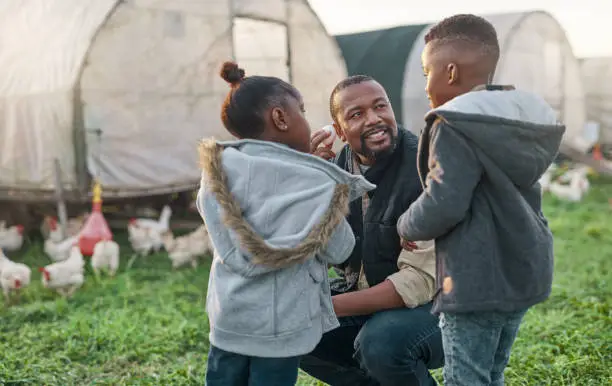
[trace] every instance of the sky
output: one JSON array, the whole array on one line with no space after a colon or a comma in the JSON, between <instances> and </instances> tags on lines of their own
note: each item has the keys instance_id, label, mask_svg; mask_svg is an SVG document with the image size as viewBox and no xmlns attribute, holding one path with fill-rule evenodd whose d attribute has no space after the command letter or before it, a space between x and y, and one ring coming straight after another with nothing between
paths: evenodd
<instances>
[{"instance_id":1,"label":"sky","mask_svg":"<svg viewBox=\"0 0 612 386\"><path fill-rule=\"evenodd\" d=\"M356 32L409 24L416 24L438 20L456 13L488 14L534 10L542 10L551 13L563 27L577 57L612 56L612 0L513 0L509 1L465 0L436 0L426 1L404 0L308 0L330 34L338 34Z\"/></svg>"}]
</instances>

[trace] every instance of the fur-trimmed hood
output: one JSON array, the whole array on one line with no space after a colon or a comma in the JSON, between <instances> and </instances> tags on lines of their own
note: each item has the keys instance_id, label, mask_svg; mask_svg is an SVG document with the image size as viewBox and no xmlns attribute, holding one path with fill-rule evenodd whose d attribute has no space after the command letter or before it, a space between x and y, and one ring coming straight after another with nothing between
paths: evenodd
<instances>
[{"instance_id":1,"label":"fur-trimmed hood","mask_svg":"<svg viewBox=\"0 0 612 386\"><path fill-rule=\"evenodd\" d=\"M301 262L319 253L327 244L333 231L347 214L349 202L375 187L360 176L351 175L333 164L313 156L295 151L285 146L269 142L249 140L218 142L212 138L201 141L199 148L200 164L203 171L202 184L203 189L213 194L221 210L221 217L224 224L236 237L241 250L250 255L252 263L278 268Z\"/></svg>"}]
</instances>

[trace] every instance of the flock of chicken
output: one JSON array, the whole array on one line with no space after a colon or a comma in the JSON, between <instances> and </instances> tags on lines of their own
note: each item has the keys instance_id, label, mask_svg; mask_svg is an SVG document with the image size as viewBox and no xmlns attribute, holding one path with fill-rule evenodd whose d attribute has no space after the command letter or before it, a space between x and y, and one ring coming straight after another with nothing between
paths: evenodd
<instances>
[{"instance_id":1,"label":"flock of chicken","mask_svg":"<svg viewBox=\"0 0 612 386\"><path fill-rule=\"evenodd\" d=\"M547 191L559 199L572 202L579 202L590 189L590 184L587 175L591 172L591 168L587 166L578 166L570 169L564 172L559 175L560 171L559 167L553 163L541 178L540 182L543 191ZM555 178L556 174L559 176Z\"/></svg>"},{"instance_id":2,"label":"flock of chicken","mask_svg":"<svg viewBox=\"0 0 612 386\"><path fill-rule=\"evenodd\" d=\"M143 218L131 219L127 227L129 241L134 252L133 258L128 265L129 267L135 258L165 249L174 269L190 264L193 268L197 267L199 257L212 253L212 247L205 224L184 236L174 237L169 225L172 212L169 206L165 206L158 220ZM84 269L85 261L78 244L79 234L85 222L87 215L68 220L65 237L55 218L46 217L40 230L45 239L43 249L45 254L51 259L52 263L39 269L43 287L57 291L61 296L70 297L85 281ZM0 282L6 302L10 302L11 293L15 293L19 297L20 290L30 284L31 270L27 265L10 260L4 253L21 249L24 237L24 228L20 225L8 227L4 222L0 222ZM105 240L96 243L91 259L91 266L96 276L105 270L112 278L119 269L120 247L114 240Z\"/></svg>"},{"instance_id":3,"label":"flock of chicken","mask_svg":"<svg viewBox=\"0 0 612 386\"><path fill-rule=\"evenodd\" d=\"M191 233L175 238L170 229L169 225L172 212L169 206L164 206L158 220L143 218L131 219L127 227L129 241L134 252L133 258L128 264L128 269L135 258L165 249L174 269L187 265L197 267L199 257L212 253L212 246L204 223ZM79 234L85 222L87 214L68 220L65 238L55 218L46 218L41 228L41 232L45 238L44 245L44 252L53 262L39 269L44 287L55 290L62 296L69 297L83 284L85 279L84 270L85 262L78 245ZM0 222L0 283L7 303L13 291L19 296L19 290L30 283L31 269L24 264L12 261L2 251L16 251L22 247L25 227L18 225L7 227L5 223ZM540 179L542 189L561 199L578 203L588 191L590 186L587 176L591 169L585 166L579 166L560 173L559 167L554 163ZM113 277L119 267L120 247L114 240L97 242L91 260L91 266L96 276L103 270Z\"/></svg>"}]
</instances>

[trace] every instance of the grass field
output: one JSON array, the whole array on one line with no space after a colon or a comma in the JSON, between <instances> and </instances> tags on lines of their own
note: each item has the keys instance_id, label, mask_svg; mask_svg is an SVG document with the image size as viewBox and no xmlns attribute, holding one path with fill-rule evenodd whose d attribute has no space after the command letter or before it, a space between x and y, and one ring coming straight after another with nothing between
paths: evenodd
<instances>
[{"instance_id":1,"label":"grass field","mask_svg":"<svg viewBox=\"0 0 612 386\"><path fill-rule=\"evenodd\" d=\"M204 298L207 281L207 264L202 264L196 271L189 269L171 272L169 260L162 254L137 261L129 271L123 271L114 280L104 279L98 284L89 273L86 285L68 302L41 288L38 267L48 263L39 242L25 246L23 254L11 256L18 261L24 261L33 268L33 283L22 296L21 304L0 310L0 385L202 385L205 372L207 341L207 320L204 310ZM612 384L612 212L607 198L612 197L612 184L594 184L586 202L578 204L562 203L547 197L545 211L556 237L556 274L553 294L550 300L532 310L528 315L515 345L511 362L507 370L507 385L599 385ZM299 385L317 385L312 379L301 376ZM125 248L122 265L126 264L129 251Z\"/></svg>"}]
</instances>

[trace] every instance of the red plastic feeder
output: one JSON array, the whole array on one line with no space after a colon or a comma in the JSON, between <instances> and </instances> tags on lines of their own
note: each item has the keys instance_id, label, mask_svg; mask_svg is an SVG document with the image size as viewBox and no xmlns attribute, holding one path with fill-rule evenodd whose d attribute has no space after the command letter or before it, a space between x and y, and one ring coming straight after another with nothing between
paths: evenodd
<instances>
[{"instance_id":1,"label":"red plastic feeder","mask_svg":"<svg viewBox=\"0 0 612 386\"><path fill-rule=\"evenodd\" d=\"M79 235L79 247L83 256L91 256L93 253L94 247L100 240L113 240L113 235L102 213L101 206L102 208L101 189L100 184L96 182L93 189L92 210L83 227Z\"/></svg>"}]
</instances>

